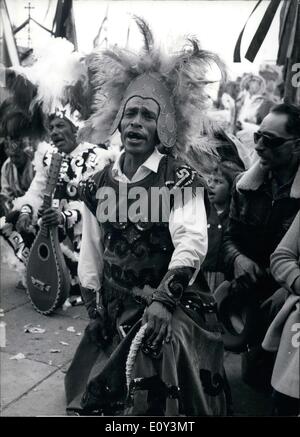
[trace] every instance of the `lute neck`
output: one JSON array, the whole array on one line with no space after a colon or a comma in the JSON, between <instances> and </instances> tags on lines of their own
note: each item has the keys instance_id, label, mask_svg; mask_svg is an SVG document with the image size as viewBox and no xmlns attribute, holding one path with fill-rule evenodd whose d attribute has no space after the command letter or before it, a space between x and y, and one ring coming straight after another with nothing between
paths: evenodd
<instances>
[{"instance_id":1,"label":"lute neck","mask_svg":"<svg viewBox=\"0 0 300 437\"><path fill-rule=\"evenodd\" d=\"M63 154L56 152L52 156L47 183L43 200L43 205L42 207L44 211L52 206L52 202L53 194L55 190L60 170L63 157ZM43 236L48 237L48 227L42 224L41 227L41 232Z\"/></svg>"}]
</instances>

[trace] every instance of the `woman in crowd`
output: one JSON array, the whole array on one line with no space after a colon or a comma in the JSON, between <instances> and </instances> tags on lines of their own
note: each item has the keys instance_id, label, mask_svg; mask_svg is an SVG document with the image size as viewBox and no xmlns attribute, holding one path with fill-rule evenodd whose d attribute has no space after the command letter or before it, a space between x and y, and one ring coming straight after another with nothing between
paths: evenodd
<instances>
[{"instance_id":1,"label":"woman in crowd","mask_svg":"<svg viewBox=\"0 0 300 437\"><path fill-rule=\"evenodd\" d=\"M287 291L287 298L284 305L271 324L267 332L263 342L263 348L268 351L277 352L271 383L274 390L273 397L273 414L277 416L294 416L299 415L300 409L300 405L299 350L300 343L299 338L300 314L300 268L299 264L300 256L300 211L299 211L292 224L275 251L271 256L271 271L275 278Z\"/></svg>"}]
</instances>

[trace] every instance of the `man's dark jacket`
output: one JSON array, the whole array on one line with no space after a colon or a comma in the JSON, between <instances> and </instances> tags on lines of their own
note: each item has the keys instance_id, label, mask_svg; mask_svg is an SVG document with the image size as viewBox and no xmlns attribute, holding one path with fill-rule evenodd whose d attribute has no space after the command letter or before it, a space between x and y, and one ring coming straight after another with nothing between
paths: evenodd
<instances>
[{"instance_id":1,"label":"man's dark jacket","mask_svg":"<svg viewBox=\"0 0 300 437\"><path fill-rule=\"evenodd\" d=\"M272 196L272 179L269 172L264 171L259 162L257 163L241 175L238 176L233 188L232 199L230 209L228 226L224 238L225 267L228 274L232 275L235 258L240 254L244 254L255 262L261 267L268 268L270 263L270 256L281 240L291 224L297 212L300 208L300 162L296 173L289 183L281 187L277 192L275 196Z\"/></svg>"}]
</instances>

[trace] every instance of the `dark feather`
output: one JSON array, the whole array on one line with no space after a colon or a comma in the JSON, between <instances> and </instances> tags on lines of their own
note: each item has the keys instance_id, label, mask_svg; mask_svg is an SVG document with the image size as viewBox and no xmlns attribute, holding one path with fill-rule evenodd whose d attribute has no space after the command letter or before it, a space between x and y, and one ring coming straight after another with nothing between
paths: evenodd
<instances>
[{"instance_id":1,"label":"dark feather","mask_svg":"<svg viewBox=\"0 0 300 437\"><path fill-rule=\"evenodd\" d=\"M129 69L133 67L131 65L132 57L130 53L124 50L123 51L117 48L112 49L114 50L105 50L102 56L106 56L114 60L119 63L122 67L129 70Z\"/></svg>"},{"instance_id":2,"label":"dark feather","mask_svg":"<svg viewBox=\"0 0 300 437\"><path fill-rule=\"evenodd\" d=\"M199 47L199 43L196 38L187 38L187 40L192 46L192 50L188 50L185 48L181 53L177 54L174 60L174 70L181 71L193 64L197 60L204 64L202 65L209 64L216 64L219 68L221 72L222 76L222 80L225 81L227 75L226 71L226 67L224 63L218 55L210 51L204 50Z\"/></svg>"},{"instance_id":3,"label":"dark feather","mask_svg":"<svg viewBox=\"0 0 300 437\"><path fill-rule=\"evenodd\" d=\"M34 137L43 138L45 133L44 122L44 118L41 109L38 105L31 105L38 90L35 85L21 74L10 68L5 70L6 88L10 92L11 96L9 100L10 109L12 112L21 110L30 118L30 136Z\"/></svg>"},{"instance_id":4,"label":"dark feather","mask_svg":"<svg viewBox=\"0 0 300 437\"><path fill-rule=\"evenodd\" d=\"M193 48L193 54L196 55L198 54L200 50L199 43L195 38L188 38L188 42L189 40L192 44Z\"/></svg>"},{"instance_id":5,"label":"dark feather","mask_svg":"<svg viewBox=\"0 0 300 437\"><path fill-rule=\"evenodd\" d=\"M151 52L153 48L154 42L153 34L152 33L149 27L149 26L144 19L138 16L134 15L133 17L139 29L143 36L144 40L144 48L147 53Z\"/></svg>"},{"instance_id":6,"label":"dark feather","mask_svg":"<svg viewBox=\"0 0 300 437\"><path fill-rule=\"evenodd\" d=\"M88 118L91 114L92 94L91 86L85 86L82 81L78 80L75 85L67 87L66 92L66 98L70 105L73 111L78 110L84 120Z\"/></svg>"},{"instance_id":7,"label":"dark feather","mask_svg":"<svg viewBox=\"0 0 300 437\"><path fill-rule=\"evenodd\" d=\"M197 58L204 61L204 62L209 64L211 63L215 63L219 68L222 74L222 80L225 81L226 79L226 67L224 63L218 55L214 53L200 48L197 39L193 38L188 40L192 43L193 49L193 53L192 51L191 57Z\"/></svg>"},{"instance_id":8,"label":"dark feather","mask_svg":"<svg viewBox=\"0 0 300 437\"><path fill-rule=\"evenodd\" d=\"M6 69L6 86L13 96L13 99L17 106L26 111L28 111L30 106L31 102L36 94L37 88L27 79L22 75L11 69Z\"/></svg>"}]
</instances>

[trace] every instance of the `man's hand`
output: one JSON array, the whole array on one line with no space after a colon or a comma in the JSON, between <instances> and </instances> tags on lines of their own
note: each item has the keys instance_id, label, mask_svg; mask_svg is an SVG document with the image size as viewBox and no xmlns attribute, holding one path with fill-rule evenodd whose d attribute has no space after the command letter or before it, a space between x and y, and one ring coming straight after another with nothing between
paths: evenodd
<instances>
[{"instance_id":1,"label":"man's hand","mask_svg":"<svg viewBox=\"0 0 300 437\"><path fill-rule=\"evenodd\" d=\"M244 255L240 254L235 258L234 265L234 278L240 282L244 282L246 287L248 285L250 286L256 283L264 274L263 270L253 261L249 258Z\"/></svg>"},{"instance_id":2,"label":"man's hand","mask_svg":"<svg viewBox=\"0 0 300 437\"><path fill-rule=\"evenodd\" d=\"M21 213L16 223L16 229L19 233L24 232L30 232L32 228L32 216L29 214L25 213Z\"/></svg>"},{"instance_id":3,"label":"man's hand","mask_svg":"<svg viewBox=\"0 0 300 437\"><path fill-rule=\"evenodd\" d=\"M63 224L64 221L63 216L61 212L55 208L52 207L45 210L39 210L38 214L42 216L42 223L47 226L57 226Z\"/></svg>"},{"instance_id":4,"label":"man's hand","mask_svg":"<svg viewBox=\"0 0 300 437\"><path fill-rule=\"evenodd\" d=\"M109 328L109 324L107 318L106 310L103 308L97 310L97 317L90 320L90 322L86 328L86 332L92 342L100 345L104 348L111 339L111 337Z\"/></svg>"},{"instance_id":5,"label":"man's hand","mask_svg":"<svg viewBox=\"0 0 300 437\"><path fill-rule=\"evenodd\" d=\"M144 313L143 322L141 323L148 323L148 325L145 334L145 338L148 344L155 348L165 339L166 343L170 341L172 332L171 324L172 318L172 314L162 303L154 301L146 309Z\"/></svg>"}]
</instances>

